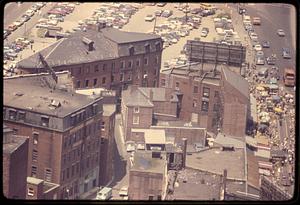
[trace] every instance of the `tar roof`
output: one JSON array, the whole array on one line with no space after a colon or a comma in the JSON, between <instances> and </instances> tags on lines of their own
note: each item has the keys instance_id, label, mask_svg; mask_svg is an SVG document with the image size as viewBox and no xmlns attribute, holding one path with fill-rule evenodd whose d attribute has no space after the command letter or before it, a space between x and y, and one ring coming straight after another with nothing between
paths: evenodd
<instances>
[{"instance_id":1,"label":"tar roof","mask_svg":"<svg viewBox=\"0 0 300 205\"><path fill-rule=\"evenodd\" d=\"M222 151L218 148L219 149L211 149L207 150L191 155L187 155L186 163L187 161L187 167L189 167L218 174L222 175L224 169L227 169L228 173L228 178L232 178L236 179L245 180L245 166L244 168L245 158L244 149L235 149L235 151Z\"/></svg>"},{"instance_id":2,"label":"tar roof","mask_svg":"<svg viewBox=\"0 0 300 205\"><path fill-rule=\"evenodd\" d=\"M133 168L132 166L131 170L138 171L148 172L155 173L162 173L162 175L165 171L166 162L165 159L156 158L152 158L152 152L142 151L137 151L139 152L135 152L134 157Z\"/></svg>"},{"instance_id":3,"label":"tar roof","mask_svg":"<svg viewBox=\"0 0 300 205\"><path fill-rule=\"evenodd\" d=\"M45 59L50 66L54 66L69 65L92 62L96 61L103 60L113 59L119 57L118 47L117 43L124 43L136 41L148 40L156 38L159 38L159 36L150 34L138 33L134 33L122 31L112 28L103 28L100 32L90 29L83 31L78 31L66 38L62 38L50 46L42 50L41 53L45 58ZM27 58L22 60L18 63L18 67L23 68L41 68L43 67L38 58L38 53L35 54ZM83 37L84 37L94 42L92 51L88 51L88 46L83 43Z\"/></svg>"},{"instance_id":4,"label":"tar roof","mask_svg":"<svg viewBox=\"0 0 300 205\"><path fill-rule=\"evenodd\" d=\"M106 28L101 30L101 31L105 36L106 37L117 43L126 43L142 41L156 39L160 38L160 36L159 35L143 33L131 32L122 31L120 30L108 27Z\"/></svg>"},{"instance_id":5,"label":"tar roof","mask_svg":"<svg viewBox=\"0 0 300 205\"><path fill-rule=\"evenodd\" d=\"M223 65L222 70L224 74L225 80L229 83L243 95L247 98L249 99L249 85L247 81L243 77L236 73L232 71L228 68L224 66Z\"/></svg>"},{"instance_id":6,"label":"tar roof","mask_svg":"<svg viewBox=\"0 0 300 205\"><path fill-rule=\"evenodd\" d=\"M220 175L213 174L193 169L188 168L178 172L177 181L177 186L174 187L174 192L172 198L175 200L185 199L190 200L216 200L220 199L221 187L221 183L222 183Z\"/></svg>"},{"instance_id":7,"label":"tar roof","mask_svg":"<svg viewBox=\"0 0 300 205\"><path fill-rule=\"evenodd\" d=\"M53 90L48 87L45 79L50 79L49 73L42 75L34 75L4 79L4 106L27 110L33 110L31 111L62 117L63 117L82 108L95 101L95 99L84 95L81 95L71 91L65 91L58 89ZM50 109L49 105L50 105L53 99L57 102L60 102L60 106L54 109Z\"/></svg>"}]
</instances>

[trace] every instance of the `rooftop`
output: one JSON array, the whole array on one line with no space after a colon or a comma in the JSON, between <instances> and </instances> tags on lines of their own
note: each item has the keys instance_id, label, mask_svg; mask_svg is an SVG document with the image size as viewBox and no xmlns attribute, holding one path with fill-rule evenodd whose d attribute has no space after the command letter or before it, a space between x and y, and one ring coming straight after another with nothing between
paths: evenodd
<instances>
[{"instance_id":1,"label":"rooftop","mask_svg":"<svg viewBox=\"0 0 300 205\"><path fill-rule=\"evenodd\" d=\"M177 182L175 182L174 192L171 199L178 200L220 200L220 196L222 183L222 177L219 175L209 173L193 169L188 168L178 172Z\"/></svg>"},{"instance_id":2,"label":"rooftop","mask_svg":"<svg viewBox=\"0 0 300 205\"><path fill-rule=\"evenodd\" d=\"M33 177L27 177L27 183L28 183L32 184L37 185L44 182L44 180Z\"/></svg>"},{"instance_id":3,"label":"rooftop","mask_svg":"<svg viewBox=\"0 0 300 205\"><path fill-rule=\"evenodd\" d=\"M139 88L132 88L135 86L130 86L128 89L122 92L122 101L123 101L125 105L130 106L150 107L152 107L154 106L152 102L143 94L137 89Z\"/></svg>"},{"instance_id":4,"label":"rooftop","mask_svg":"<svg viewBox=\"0 0 300 205\"><path fill-rule=\"evenodd\" d=\"M8 78L4 78L4 106L12 107L23 110L29 110L45 114L63 117L73 112L82 108L95 101L95 98L89 97L64 89L60 89L59 85L60 84L56 85L56 89L51 89L48 85L52 80L51 75L46 73L42 74L35 74L12 77ZM50 106L53 102L59 106L56 107Z\"/></svg>"},{"instance_id":5,"label":"rooftop","mask_svg":"<svg viewBox=\"0 0 300 205\"><path fill-rule=\"evenodd\" d=\"M227 177L229 178L236 179L245 180L245 158L244 149L235 149L235 151L222 151L218 148L214 148L197 153L193 153L192 155L187 155L186 163L188 167L218 174L222 175L224 169L227 169L228 173Z\"/></svg>"},{"instance_id":6,"label":"rooftop","mask_svg":"<svg viewBox=\"0 0 300 205\"><path fill-rule=\"evenodd\" d=\"M144 131L145 135L145 144L165 144L166 142L165 130L161 129L160 130L158 129L147 129Z\"/></svg>"},{"instance_id":7,"label":"rooftop","mask_svg":"<svg viewBox=\"0 0 300 205\"><path fill-rule=\"evenodd\" d=\"M103 116L110 116L114 113L116 112L116 105L114 104L103 104Z\"/></svg>"},{"instance_id":8,"label":"rooftop","mask_svg":"<svg viewBox=\"0 0 300 205\"><path fill-rule=\"evenodd\" d=\"M248 177L247 175L248 180L247 180L250 185L255 187L258 188L259 188L259 173L258 160L256 156L251 152L249 152L251 151L247 152L247 159L248 171L247 169Z\"/></svg>"},{"instance_id":9,"label":"rooftop","mask_svg":"<svg viewBox=\"0 0 300 205\"><path fill-rule=\"evenodd\" d=\"M152 152L142 151L137 151L139 152L135 152L134 157L133 168L132 166L131 170L136 171L148 172L155 173L159 173L164 174L165 171L166 161L165 159L156 158L152 158Z\"/></svg>"},{"instance_id":10,"label":"rooftop","mask_svg":"<svg viewBox=\"0 0 300 205\"><path fill-rule=\"evenodd\" d=\"M230 136L226 135L222 133L218 133L216 139L215 138L214 143L221 145L229 145L229 144L234 146L236 148L244 148L245 146L245 142L243 142Z\"/></svg>"},{"instance_id":11,"label":"rooftop","mask_svg":"<svg viewBox=\"0 0 300 205\"><path fill-rule=\"evenodd\" d=\"M89 29L85 31L78 31L66 38L62 38L50 46L42 50L41 53L45 58L45 59L50 66L71 65L75 64L92 62L102 60L113 59L119 57L119 53L118 46L119 43L127 43L155 39L161 37L156 35L150 34L129 32L121 31L117 29L111 28L103 28L100 32L95 30ZM38 58L38 53L35 54L27 58L22 60L18 63L18 67L23 68L41 68L42 66ZM88 51L87 46L83 43L83 39L87 39L85 42L88 40L88 42L93 42L93 50ZM69 55L65 55L66 52Z\"/></svg>"},{"instance_id":12,"label":"rooftop","mask_svg":"<svg viewBox=\"0 0 300 205\"><path fill-rule=\"evenodd\" d=\"M17 150L20 146L24 144L28 138L29 137L21 136L11 135L13 136L6 136L10 138L9 139L7 142L3 141L3 152L4 154L8 154L12 153ZM4 135L3 137L5 137Z\"/></svg>"}]
</instances>

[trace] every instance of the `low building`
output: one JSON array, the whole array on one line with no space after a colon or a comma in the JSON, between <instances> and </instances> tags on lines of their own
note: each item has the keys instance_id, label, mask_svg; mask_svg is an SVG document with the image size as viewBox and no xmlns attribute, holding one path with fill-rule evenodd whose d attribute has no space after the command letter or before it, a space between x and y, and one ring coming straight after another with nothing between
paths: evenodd
<instances>
[{"instance_id":1,"label":"low building","mask_svg":"<svg viewBox=\"0 0 300 205\"><path fill-rule=\"evenodd\" d=\"M160 77L160 87L171 88L176 91L179 102L179 108L178 115L180 120L196 123L200 126L207 129L207 131L216 133L219 129L223 133L243 138L245 135L248 121L251 120L251 115L249 91L249 86L247 81L235 72L231 71L230 67L224 65L204 64L193 64L191 65L167 69L161 72Z\"/></svg>"},{"instance_id":2,"label":"low building","mask_svg":"<svg viewBox=\"0 0 300 205\"><path fill-rule=\"evenodd\" d=\"M102 103L102 98L98 96L85 96L74 92L72 86L72 80L69 72L61 72L50 75L46 73L22 75L4 79L4 95L3 118L4 122L18 133L29 136L29 142L27 176L39 178L51 183L59 184L59 192L58 199L72 199L82 197L84 194L98 186L101 141Z\"/></svg>"},{"instance_id":3,"label":"low building","mask_svg":"<svg viewBox=\"0 0 300 205\"><path fill-rule=\"evenodd\" d=\"M58 198L59 190L59 185L57 184L52 183L36 178L31 177L27 177L27 194L26 199L31 200L54 200Z\"/></svg>"},{"instance_id":4,"label":"low building","mask_svg":"<svg viewBox=\"0 0 300 205\"><path fill-rule=\"evenodd\" d=\"M3 193L6 198L13 199L26 199L26 183L28 160L28 155L29 139L28 137L15 135L13 130L4 125L3 128L3 175L2 173L3 179Z\"/></svg>"},{"instance_id":5,"label":"low building","mask_svg":"<svg viewBox=\"0 0 300 205\"><path fill-rule=\"evenodd\" d=\"M133 158L131 161L131 167L129 173L129 188L128 190L129 200L164 200L166 195L167 183L167 165L166 161L165 156L161 156L153 155L152 152L146 151L136 151Z\"/></svg>"},{"instance_id":6,"label":"low building","mask_svg":"<svg viewBox=\"0 0 300 205\"><path fill-rule=\"evenodd\" d=\"M177 106L178 100L175 94L171 89L161 88L141 88L137 86L130 86L129 89L122 92L122 101L121 106L122 120L123 132L125 136L126 141L132 140L135 136L132 136L131 129L139 128L142 129L148 129L152 125L159 119L170 120L177 120Z\"/></svg>"}]
</instances>

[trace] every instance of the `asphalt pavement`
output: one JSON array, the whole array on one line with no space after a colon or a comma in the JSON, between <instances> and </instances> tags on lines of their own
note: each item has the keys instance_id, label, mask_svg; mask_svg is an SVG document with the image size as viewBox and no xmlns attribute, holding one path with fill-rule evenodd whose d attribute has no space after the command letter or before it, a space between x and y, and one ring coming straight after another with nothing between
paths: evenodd
<instances>
[{"instance_id":1,"label":"asphalt pavement","mask_svg":"<svg viewBox=\"0 0 300 205\"><path fill-rule=\"evenodd\" d=\"M18 20L19 20L24 13L33 5L33 2L26 2L19 4L21 3L12 2L10 2L5 4L4 13L4 28L9 27L7 26Z\"/></svg>"}]
</instances>

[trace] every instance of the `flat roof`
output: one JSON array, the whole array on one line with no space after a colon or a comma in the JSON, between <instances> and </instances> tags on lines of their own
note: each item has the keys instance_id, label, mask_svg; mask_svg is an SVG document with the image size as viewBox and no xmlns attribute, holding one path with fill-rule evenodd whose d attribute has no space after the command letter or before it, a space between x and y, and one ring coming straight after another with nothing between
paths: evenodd
<instances>
[{"instance_id":1,"label":"flat roof","mask_svg":"<svg viewBox=\"0 0 300 205\"><path fill-rule=\"evenodd\" d=\"M114 113L116 112L116 105L114 104L103 104L103 116L110 116Z\"/></svg>"},{"instance_id":2,"label":"flat roof","mask_svg":"<svg viewBox=\"0 0 300 205\"><path fill-rule=\"evenodd\" d=\"M236 148L244 148L245 146L245 142L238 140L230 136L223 133L218 133L216 139L215 138L214 143L216 143L222 145L226 145L230 144L234 146Z\"/></svg>"},{"instance_id":3,"label":"flat roof","mask_svg":"<svg viewBox=\"0 0 300 205\"><path fill-rule=\"evenodd\" d=\"M100 95L102 91L106 91L108 89L102 88L94 88L90 89L79 89L75 90L76 93L84 95Z\"/></svg>"},{"instance_id":4,"label":"flat roof","mask_svg":"<svg viewBox=\"0 0 300 205\"><path fill-rule=\"evenodd\" d=\"M32 177L27 177L27 183L28 183L32 184L37 185L44 182L44 180Z\"/></svg>"},{"instance_id":5,"label":"flat roof","mask_svg":"<svg viewBox=\"0 0 300 205\"><path fill-rule=\"evenodd\" d=\"M133 165L131 169L133 171L138 171L155 173L159 173L164 174L165 171L166 161L165 159L156 158L152 158L152 152L144 151L136 151L134 155L134 160Z\"/></svg>"},{"instance_id":6,"label":"flat roof","mask_svg":"<svg viewBox=\"0 0 300 205\"><path fill-rule=\"evenodd\" d=\"M247 152L247 160L248 168L247 172L248 176L247 175L248 180L247 180L249 184L257 188L259 188L259 173L258 160L256 156L251 152Z\"/></svg>"},{"instance_id":7,"label":"flat roof","mask_svg":"<svg viewBox=\"0 0 300 205\"><path fill-rule=\"evenodd\" d=\"M29 137L21 136L12 135L10 136L1 136L4 137L9 137L8 143L5 143L3 139L3 153L9 154L14 152L16 150L22 145L25 143L28 138Z\"/></svg>"},{"instance_id":8,"label":"flat roof","mask_svg":"<svg viewBox=\"0 0 300 205\"><path fill-rule=\"evenodd\" d=\"M96 98L78 94L70 90L59 89L59 83L55 89L51 89L47 84L53 82L50 74L42 74L17 76L13 78L4 78L4 106L12 107L14 108L52 115L60 117L63 117L81 108L85 107L89 104L94 102ZM50 105L53 99L54 100L60 103L60 106L54 109Z\"/></svg>"},{"instance_id":9,"label":"flat roof","mask_svg":"<svg viewBox=\"0 0 300 205\"><path fill-rule=\"evenodd\" d=\"M214 149L209 149L201 152L195 153L191 155L187 155L186 162L188 167L189 167L222 175L224 170L227 169L227 177L229 178L241 180L245 180L245 153L244 149L235 149L235 151L222 151L218 148L212 148Z\"/></svg>"},{"instance_id":10,"label":"flat roof","mask_svg":"<svg viewBox=\"0 0 300 205\"><path fill-rule=\"evenodd\" d=\"M220 175L213 174L206 172L201 171L194 169L186 168L186 169L178 171L177 182L175 182L174 193L173 191L172 199L177 200L219 200L220 198L222 182L222 179Z\"/></svg>"}]
</instances>

